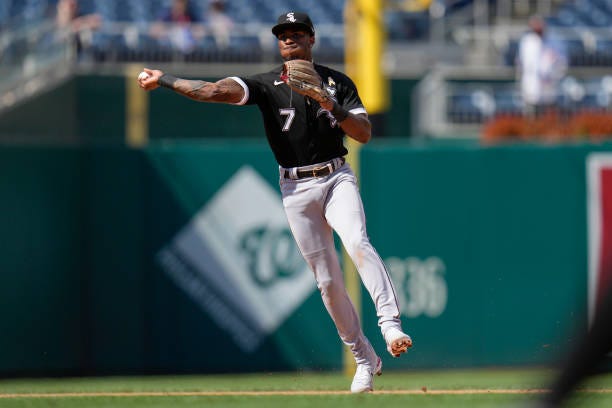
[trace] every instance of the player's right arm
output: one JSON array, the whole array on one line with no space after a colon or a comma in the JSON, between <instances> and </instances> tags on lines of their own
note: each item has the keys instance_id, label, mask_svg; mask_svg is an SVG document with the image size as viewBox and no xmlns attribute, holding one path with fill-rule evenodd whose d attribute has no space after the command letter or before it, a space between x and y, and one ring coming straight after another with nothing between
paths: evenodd
<instances>
[{"instance_id":1,"label":"player's right arm","mask_svg":"<svg viewBox=\"0 0 612 408\"><path fill-rule=\"evenodd\" d=\"M211 102L236 104L242 101L245 95L245 90L239 83L230 78L225 78L213 83L200 80L191 80L174 77L159 70L155 70L144 68L144 71L149 74L149 78L138 81L141 88L150 91L162 86L171 89L177 93L194 100L202 102Z\"/></svg>"}]
</instances>

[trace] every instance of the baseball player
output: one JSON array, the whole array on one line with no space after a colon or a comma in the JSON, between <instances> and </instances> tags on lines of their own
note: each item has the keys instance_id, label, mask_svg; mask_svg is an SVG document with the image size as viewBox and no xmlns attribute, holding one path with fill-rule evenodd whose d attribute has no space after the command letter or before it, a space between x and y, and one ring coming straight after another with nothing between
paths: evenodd
<instances>
[{"instance_id":1,"label":"baseball player","mask_svg":"<svg viewBox=\"0 0 612 408\"><path fill-rule=\"evenodd\" d=\"M272 71L247 77L228 77L213 83L177 78L158 70L146 69L138 81L141 88L148 90L164 87L197 101L247 105L256 104L262 113L267 139L279 165L282 200L290 228L301 253L313 272L325 306L334 322L342 341L351 349L358 366L351 387L352 392L373 391L373 374L381 375L381 360L363 333L358 316L345 288L342 272L334 245L333 230L339 235L375 305L379 324L390 354L397 357L412 346L412 339L401 330L398 302L393 284L383 262L371 244L366 232L364 211L355 176L343 157L348 153L342 142L345 134L361 143L367 143L371 137L371 125L354 84L347 76L330 68L312 63L312 48L315 43L315 31L309 15L299 12L286 12L279 17L271 32L278 38L278 48L284 64Z\"/></svg>"}]
</instances>

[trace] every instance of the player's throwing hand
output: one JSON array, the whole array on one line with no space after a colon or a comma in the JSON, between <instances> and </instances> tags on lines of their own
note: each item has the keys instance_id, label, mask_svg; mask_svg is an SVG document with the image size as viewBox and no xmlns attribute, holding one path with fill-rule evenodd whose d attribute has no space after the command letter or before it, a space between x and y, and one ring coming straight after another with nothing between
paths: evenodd
<instances>
[{"instance_id":1,"label":"player's throwing hand","mask_svg":"<svg viewBox=\"0 0 612 408\"><path fill-rule=\"evenodd\" d=\"M155 70L144 68L142 72L139 75L137 80L140 87L143 89L148 91L153 90L159 87L158 80L163 74L163 72L159 70Z\"/></svg>"}]
</instances>

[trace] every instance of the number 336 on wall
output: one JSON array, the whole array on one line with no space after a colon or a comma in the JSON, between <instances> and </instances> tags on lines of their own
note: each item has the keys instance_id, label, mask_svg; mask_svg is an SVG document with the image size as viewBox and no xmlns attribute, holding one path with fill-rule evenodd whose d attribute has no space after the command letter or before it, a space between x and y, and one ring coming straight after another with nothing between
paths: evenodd
<instances>
[{"instance_id":1,"label":"number 336 on wall","mask_svg":"<svg viewBox=\"0 0 612 408\"><path fill-rule=\"evenodd\" d=\"M396 286L402 313L408 317L416 317L422 315L434 318L439 316L444 312L447 303L448 291L445 275L446 267L443 261L437 257L430 257L424 260L414 257L403 259L392 257L385 260Z\"/></svg>"}]
</instances>

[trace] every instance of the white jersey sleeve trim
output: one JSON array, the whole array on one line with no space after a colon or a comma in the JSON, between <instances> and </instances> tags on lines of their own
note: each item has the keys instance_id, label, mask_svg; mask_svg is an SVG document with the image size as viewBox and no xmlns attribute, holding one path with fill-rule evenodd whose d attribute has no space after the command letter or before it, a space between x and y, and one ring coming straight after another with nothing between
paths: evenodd
<instances>
[{"instance_id":1,"label":"white jersey sleeve trim","mask_svg":"<svg viewBox=\"0 0 612 408\"><path fill-rule=\"evenodd\" d=\"M367 112L365 108L361 107L357 108L356 108L349 110L349 112L356 115L359 114L366 114L367 116Z\"/></svg>"},{"instance_id":2,"label":"white jersey sleeve trim","mask_svg":"<svg viewBox=\"0 0 612 408\"><path fill-rule=\"evenodd\" d=\"M242 87L244 91L244 95L242 99L238 102L233 104L236 105L243 105L248 101L249 97L249 89L247 85L241 78L234 76L228 78L231 79L238 83Z\"/></svg>"}]
</instances>

